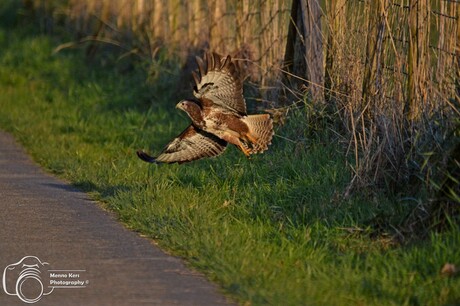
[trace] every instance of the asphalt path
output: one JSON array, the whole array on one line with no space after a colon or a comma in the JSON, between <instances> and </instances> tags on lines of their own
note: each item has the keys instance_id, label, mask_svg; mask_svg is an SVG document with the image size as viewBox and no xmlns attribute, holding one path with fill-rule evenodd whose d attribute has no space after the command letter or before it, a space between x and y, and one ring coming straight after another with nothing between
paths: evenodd
<instances>
[{"instance_id":1,"label":"asphalt path","mask_svg":"<svg viewBox=\"0 0 460 306\"><path fill-rule=\"evenodd\" d=\"M66 183L46 173L29 158L10 134L0 132L0 305L191 305L213 305L230 304L229 300L220 292L218 287L205 279L202 275L187 268L181 259L166 254L150 241L123 227L111 213L103 210L85 194Z\"/></svg>"}]
</instances>

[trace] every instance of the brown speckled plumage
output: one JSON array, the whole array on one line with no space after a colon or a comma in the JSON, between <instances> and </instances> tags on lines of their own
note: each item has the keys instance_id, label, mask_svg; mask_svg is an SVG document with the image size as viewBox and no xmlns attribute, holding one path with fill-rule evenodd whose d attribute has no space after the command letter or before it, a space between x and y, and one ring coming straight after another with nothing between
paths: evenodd
<instances>
[{"instance_id":1,"label":"brown speckled plumage","mask_svg":"<svg viewBox=\"0 0 460 306\"><path fill-rule=\"evenodd\" d=\"M243 86L236 67L229 56L222 58L216 53L206 53L204 60L197 57L198 69L199 73L192 72L195 83L194 90L195 99L184 100L178 103L176 107L186 112L192 121L189 127L165 147L158 157L153 157L142 151L136 152L143 161L162 163L183 163L207 157L217 156L224 151L228 142L234 144L247 156L267 150L273 135L273 124L269 114L247 115L246 110L246 105L243 95Z\"/></svg>"}]
</instances>

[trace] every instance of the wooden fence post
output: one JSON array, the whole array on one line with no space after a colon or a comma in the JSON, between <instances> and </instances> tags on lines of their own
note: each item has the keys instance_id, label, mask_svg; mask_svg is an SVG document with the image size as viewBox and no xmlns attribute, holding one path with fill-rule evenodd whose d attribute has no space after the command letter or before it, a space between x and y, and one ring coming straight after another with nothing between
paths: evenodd
<instances>
[{"instance_id":1,"label":"wooden fence post","mask_svg":"<svg viewBox=\"0 0 460 306\"><path fill-rule=\"evenodd\" d=\"M307 80L310 93L313 100L318 101L323 101L324 96L323 92L324 86L323 46L321 23L322 13L318 0L294 0L291 9L291 21L288 33L284 62L285 69L290 73L297 75Z\"/></svg>"},{"instance_id":2,"label":"wooden fence post","mask_svg":"<svg viewBox=\"0 0 460 306\"><path fill-rule=\"evenodd\" d=\"M313 100L318 102L323 101L324 93L324 77L323 54L323 40L321 23L322 13L320 5L318 0L301 0L300 4L303 21L304 31L305 35L304 39L305 47L306 73L306 78L310 81L309 88Z\"/></svg>"}]
</instances>

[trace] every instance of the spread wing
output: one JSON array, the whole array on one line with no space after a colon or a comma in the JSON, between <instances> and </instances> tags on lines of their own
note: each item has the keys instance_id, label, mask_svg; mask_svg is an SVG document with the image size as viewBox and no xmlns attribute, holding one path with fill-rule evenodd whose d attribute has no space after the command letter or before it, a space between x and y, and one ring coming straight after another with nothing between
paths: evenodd
<instances>
[{"instance_id":1,"label":"spread wing","mask_svg":"<svg viewBox=\"0 0 460 306\"><path fill-rule=\"evenodd\" d=\"M214 135L198 129L191 125L190 125L177 137L166 146L158 157L153 157L142 151L137 151L138 157L144 161L152 163L184 163L203 158L216 156L222 153L226 148L227 142Z\"/></svg>"},{"instance_id":2,"label":"spread wing","mask_svg":"<svg viewBox=\"0 0 460 306\"><path fill-rule=\"evenodd\" d=\"M222 107L229 109L234 112L244 115L246 114L246 104L243 95L243 86L236 67L232 61L230 56L221 59L219 55L215 53L205 53L205 59L206 65L200 57L196 58L200 74L192 73L195 81L194 92L195 97L201 100L204 104L209 101Z\"/></svg>"}]
</instances>

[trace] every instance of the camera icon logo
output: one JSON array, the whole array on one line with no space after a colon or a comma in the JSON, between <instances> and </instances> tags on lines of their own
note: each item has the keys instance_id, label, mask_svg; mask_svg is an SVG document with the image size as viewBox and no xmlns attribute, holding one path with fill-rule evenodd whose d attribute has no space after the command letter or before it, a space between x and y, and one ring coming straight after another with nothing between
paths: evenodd
<instances>
[{"instance_id":1,"label":"camera icon logo","mask_svg":"<svg viewBox=\"0 0 460 306\"><path fill-rule=\"evenodd\" d=\"M45 295L49 295L55 289L46 287L43 285L42 276L46 279L46 266L50 264L43 262L36 256L26 256L17 262L9 265L4 269L2 281L4 292L9 295L16 295L22 301L26 303L34 303L40 300Z\"/></svg>"}]
</instances>

